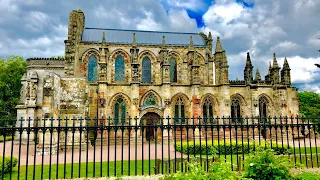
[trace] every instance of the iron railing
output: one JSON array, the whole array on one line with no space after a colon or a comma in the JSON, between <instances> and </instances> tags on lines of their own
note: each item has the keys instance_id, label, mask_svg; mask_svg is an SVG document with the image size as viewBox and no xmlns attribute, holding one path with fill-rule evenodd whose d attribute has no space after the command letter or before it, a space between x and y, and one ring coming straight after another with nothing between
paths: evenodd
<instances>
[{"instance_id":1,"label":"iron railing","mask_svg":"<svg viewBox=\"0 0 320 180\"><path fill-rule=\"evenodd\" d=\"M187 171L186 162L196 159L207 171L213 161L222 160L229 162L234 170L241 170L248 153L254 152L258 146L273 148L279 156L285 156L295 164L299 163L304 164L307 168L320 167L319 156L320 148L316 142L320 140L318 134L320 127L319 118L309 119L297 117L276 117L262 118L258 117L234 118L226 117L204 118L198 117L186 118L178 121L174 118L166 117L167 118L143 119L129 117L124 123L113 123L112 118L95 118L63 119L59 118L41 119L20 119L16 121L5 121L4 126L0 128L0 134L3 139L0 143L0 150L2 158L0 166L4 167L7 162L3 157L11 159L8 166L13 166L15 157L18 158L17 166L11 171L5 174L3 167L0 173L1 179L53 179L85 177L96 177L125 175L129 176L173 173L179 171Z\"/></svg>"}]
</instances>

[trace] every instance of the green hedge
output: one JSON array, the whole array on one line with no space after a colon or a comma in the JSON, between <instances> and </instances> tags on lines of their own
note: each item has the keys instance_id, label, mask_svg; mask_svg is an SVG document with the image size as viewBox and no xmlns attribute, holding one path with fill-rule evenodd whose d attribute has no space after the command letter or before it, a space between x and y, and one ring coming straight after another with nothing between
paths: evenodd
<instances>
[{"instance_id":1,"label":"green hedge","mask_svg":"<svg viewBox=\"0 0 320 180\"><path fill-rule=\"evenodd\" d=\"M177 142L175 146L176 151L181 152L187 154L201 154L206 155L206 154L210 155L219 154L223 155L238 154L247 154L252 151L259 146L259 143L255 143L251 142L248 146L248 142L244 142L238 141L236 144L236 141L225 141L227 142L220 141L220 145L219 141L215 141L214 140L213 145L211 141L206 143L205 141L200 143L199 141L194 142L190 141L191 142L182 142L182 146L181 147L181 142ZM291 148L287 146L283 147L281 145L277 147L275 143L272 144L268 143L261 142L260 146L270 148L274 150L276 154L289 154Z\"/></svg>"},{"instance_id":2,"label":"green hedge","mask_svg":"<svg viewBox=\"0 0 320 180\"><path fill-rule=\"evenodd\" d=\"M6 141L12 141L12 136L6 136ZM0 142L4 142L4 136L0 136Z\"/></svg>"},{"instance_id":3,"label":"green hedge","mask_svg":"<svg viewBox=\"0 0 320 180\"><path fill-rule=\"evenodd\" d=\"M11 172L13 168L17 165L18 159L14 157L12 157L12 164L11 161L11 157L7 156L6 156L3 158L3 156L0 156L0 174L1 176L3 172L6 173L7 173ZM3 165L3 161L4 159L4 167Z\"/></svg>"}]
</instances>

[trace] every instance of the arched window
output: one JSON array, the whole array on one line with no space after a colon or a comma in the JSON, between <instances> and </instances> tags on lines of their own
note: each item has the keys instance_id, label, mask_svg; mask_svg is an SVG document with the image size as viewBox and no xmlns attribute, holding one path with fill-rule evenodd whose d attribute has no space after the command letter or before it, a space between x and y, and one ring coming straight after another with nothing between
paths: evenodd
<instances>
[{"instance_id":1,"label":"arched window","mask_svg":"<svg viewBox=\"0 0 320 180\"><path fill-rule=\"evenodd\" d=\"M96 82L97 80L97 60L96 56L92 55L89 58L88 65L88 69L87 67L88 71L87 80L90 82Z\"/></svg>"},{"instance_id":2,"label":"arched window","mask_svg":"<svg viewBox=\"0 0 320 180\"><path fill-rule=\"evenodd\" d=\"M170 82L177 82L177 64L175 59L173 58L172 57L169 61L170 67Z\"/></svg>"},{"instance_id":3,"label":"arched window","mask_svg":"<svg viewBox=\"0 0 320 180\"><path fill-rule=\"evenodd\" d=\"M208 122L213 123L214 114L213 113L213 104L210 98L206 98L203 104L202 108L203 118L205 123Z\"/></svg>"},{"instance_id":4,"label":"arched window","mask_svg":"<svg viewBox=\"0 0 320 180\"><path fill-rule=\"evenodd\" d=\"M176 123L185 123L185 106L182 98L178 98L175 104L174 111L174 119Z\"/></svg>"},{"instance_id":5,"label":"arched window","mask_svg":"<svg viewBox=\"0 0 320 180\"><path fill-rule=\"evenodd\" d=\"M124 123L126 122L126 105L123 99L122 98L118 98L115 104L114 105L114 124L118 124L119 122Z\"/></svg>"},{"instance_id":6,"label":"arched window","mask_svg":"<svg viewBox=\"0 0 320 180\"><path fill-rule=\"evenodd\" d=\"M259 117L262 118L266 118L267 116L267 101L265 97L261 97L259 100Z\"/></svg>"},{"instance_id":7,"label":"arched window","mask_svg":"<svg viewBox=\"0 0 320 180\"><path fill-rule=\"evenodd\" d=\"M241 103L239 99L233 99L231 102L231 117L233 122L238 123L240 122L241 114Z\"/></svg>"},{"instance_id":8,"label":"arched window","mask_svg":"<svg viewBox=\"0 0 320 180\"><path fill-rule=\"evenodd\" d=\"M142 65L142 82L149 83L151 83L151 62L150 60L147 56L143 58Z\"/></svg>"},{"instance_id":9,"label":"arched window","mask_svg":"<svg viewBox=\"0 0 320 180\"><path fill-rule=\"evenodd\" d=\"M149 93L146 97L144 103L144 105L157 105L158 99L153 93Z\"/></svg>"},{"instance_id":10,"label":"arched window","mask_svg":"<svg viewBox=\"0 0 320 180\"><path fill-rule=\"evenodd\" d=\"M122 56L117 56L117 58L115 60L115 81L121 82L124 81L125 68L125 64L124 59Z\"/></svg>"}]
</instances>

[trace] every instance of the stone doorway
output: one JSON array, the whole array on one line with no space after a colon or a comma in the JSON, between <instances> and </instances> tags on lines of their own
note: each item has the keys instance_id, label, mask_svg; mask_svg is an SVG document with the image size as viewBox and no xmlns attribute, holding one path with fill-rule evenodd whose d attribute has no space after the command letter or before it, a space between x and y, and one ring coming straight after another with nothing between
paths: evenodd
<instances>
[{"instance_id":1,"label":"stone doorway","mask_svg":"<svg viewBox=\"0 0 320 180\"><path fill-rule=\"evenodd\" d=\"M157 113L151 112L149 112L144 115L143 115L141 119L140 124L143 128L142 132L144 136L147 141L152 141L159 137L158 136L159 131L154 128L154 125L160 121L160 117Z\"/></svg>"}]
</instances>

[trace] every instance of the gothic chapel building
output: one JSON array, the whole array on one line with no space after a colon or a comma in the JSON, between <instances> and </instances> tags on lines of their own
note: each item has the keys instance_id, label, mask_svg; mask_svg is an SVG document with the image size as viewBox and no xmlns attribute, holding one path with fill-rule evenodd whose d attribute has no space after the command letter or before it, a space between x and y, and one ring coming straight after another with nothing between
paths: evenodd
<instances>
[{"instance_id":1,"label":"gothic chapel building","mask_svg":"<svg viewBox=\"0 0 320 180\"><path fill-rule=\"evenodd\" d=\"M118 123L131 124L140 124L141 119L147 120L143 123L150 123L149 120L156 121L161 117L172 117L178 123L186 123L191 120L184 117L200 117L208 118L226 116L236 117L245 116L286 116L297 115L299 110L297 95L297 88L292 87L290 77L290 68L286 58L281 70L274 53L272 65L270 64L268 73L263 79L258 70L254 71L249 52L245 58L246 64L244 68L244 80L229 80L228 68L232 63L232 59L227 59L227 54L219 38L213 40L211 34L171 32L89 28L85 27L85 16L81 10L73 10L69 15L68 35L65 45L65 59L51 58L27 58L27 72L22 79L21 102L17 107L18 119L37 118L75 118L86 117L111 118L110 126ZM128 117L138 117L138 122Z\"/></svg>"}]
</instances>

